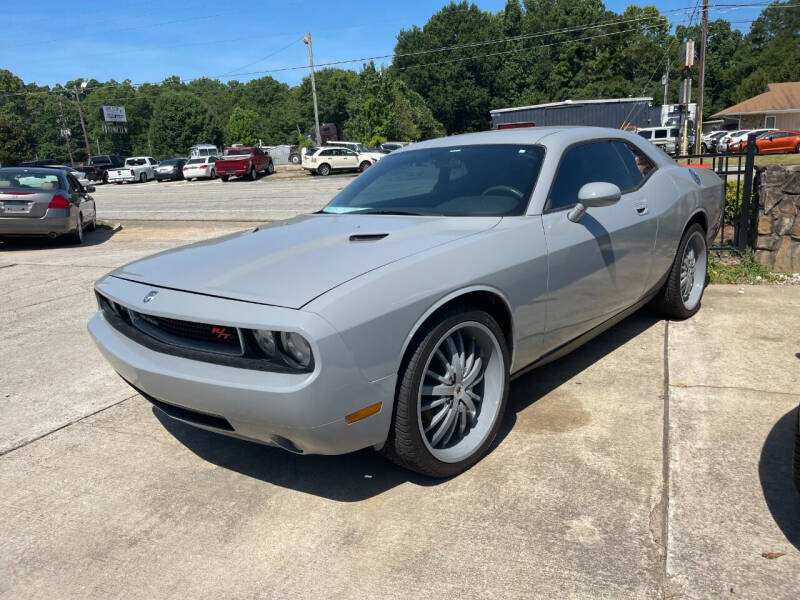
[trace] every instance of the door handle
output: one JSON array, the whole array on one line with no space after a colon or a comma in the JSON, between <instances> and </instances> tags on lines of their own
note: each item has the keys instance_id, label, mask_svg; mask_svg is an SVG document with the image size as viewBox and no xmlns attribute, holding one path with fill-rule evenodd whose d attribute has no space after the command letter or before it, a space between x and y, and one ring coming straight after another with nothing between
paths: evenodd
<instances>
[{"instance_id":1,"label":"door handle","mask_svg":"<svg viewBox=\"0 0 800 600\"><path fill-rule=\"evenodd\" d=\"M643 216L648 214L648 206L646 202L642 201L638 202L634 205L637 213L639 216Z\"/></svg>"}]
</instances>

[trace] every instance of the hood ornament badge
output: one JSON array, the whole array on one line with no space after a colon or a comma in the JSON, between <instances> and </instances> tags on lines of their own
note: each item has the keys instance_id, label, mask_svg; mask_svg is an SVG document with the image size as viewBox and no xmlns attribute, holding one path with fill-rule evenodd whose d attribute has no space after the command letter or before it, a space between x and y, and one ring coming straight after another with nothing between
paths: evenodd
<instances>
[{"instance_id":1,"label":"hood ornament badge","mask_svg":"<svg viewBox=\"0 0 800 600\"><path fill-rule=\"evenodd\" d=\"M144 304L145 303L149 303L158 293L158 291L150 291L143 299Z\"/></svg>"}]
</instances>

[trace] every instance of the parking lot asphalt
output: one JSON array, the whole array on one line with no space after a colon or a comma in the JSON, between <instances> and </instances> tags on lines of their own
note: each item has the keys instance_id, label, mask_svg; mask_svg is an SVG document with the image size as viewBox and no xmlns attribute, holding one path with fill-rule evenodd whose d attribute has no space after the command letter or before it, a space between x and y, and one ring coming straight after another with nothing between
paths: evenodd
<instances>
[{"instance_id":1,"label":"parking lot asphalt","mask_svg":"<svg viewBox=\"0 0 800 600\"><path fill-rule=\"evenodd\" d=\"M22 241L0 246L0 483L0 598L302 597L349 598L797 598L800 585L800 498L791 487L790 458L795 413L800 396L800 321L800 287L709 287L701 312L686 322L667 322L640 312L565 358L514 381L508 414L490 454L464 475L443 481L422 478L392 465L370 450L339 457L301 456L204 432L165 418L115 376L92 344L84 325L95 309L91 282L115 266L156 251L251 226L246 223L130 221L121 231L88 233L86 247L70 247L47 241Z\"/></svg>"},{"instance_id":2,"label":"parking lot asphalt","mask_svg":"<svg viewBox=\"0 0 800 600\"><path fill-rule=\"evenodd\" d=\"M93 195L98 209L98 218L105 220L162 220L264 221L288 218L298 213L312 212L320 209L341 189L353 180L356 174L344 174L325 177L308 175L297 167L284 167L278 174L262 177L254 181L235 179L223 183L220 179L185 181L98 185Z\"/></svg>"}]
</instances>

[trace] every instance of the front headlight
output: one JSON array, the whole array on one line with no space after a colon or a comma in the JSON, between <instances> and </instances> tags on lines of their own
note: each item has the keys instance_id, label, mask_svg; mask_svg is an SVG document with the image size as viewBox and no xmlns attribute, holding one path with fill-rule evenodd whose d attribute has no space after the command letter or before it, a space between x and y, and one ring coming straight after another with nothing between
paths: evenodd
<instances>
[{"instance_id":1,"label":"front headlight","mask_svg":"<svg viewBox=\"0 0 800 600\"><path fill-rule=\"evenodd\" d=\"M311 361L312 354L310 344L300 335L293 332L282 332L280 336L281 344L285 357L291 362L296 363L292 366L297 366L301 368L307 368Z\"/></svg>"},{"instance_id":2,"label":"front headlight","mask_svg":"<svg viewBox=\"0 0 800 600\"><path fill-rule=\"evenodd\" d=\"M291 370L310 371L313 361L313 356L310 344L303 336L297 333L255 329L249 330L252 334L250 341L251 347L254 340L258 353L274 364L281 364L288 366Z\"/></svg>"}]
</instances>

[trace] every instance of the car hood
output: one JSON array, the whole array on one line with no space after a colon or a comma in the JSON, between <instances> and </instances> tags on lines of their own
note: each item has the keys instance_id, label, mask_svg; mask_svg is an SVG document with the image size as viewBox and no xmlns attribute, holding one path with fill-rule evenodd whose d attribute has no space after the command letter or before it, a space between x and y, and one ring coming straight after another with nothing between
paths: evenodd
<instances>
[{"instance_id":1,"label":"car hood","mask_svg":"<svg viewBox=\"0 0 800 600\"><path fill-rule=\"evenodd\" d=\"M370 215L334 215L312 214L261 226L255 229L197 243L167 251L131 263L112 272L113 276L154 286L297 309L340 284L405 257L490 229L500 222L501 217L445 217Z\"/></svg>"}]
</instances>

